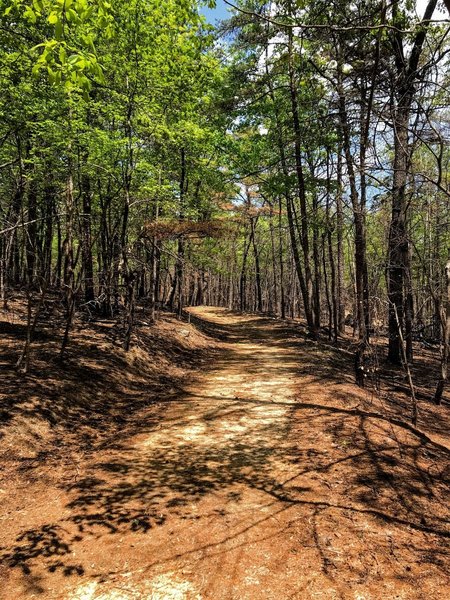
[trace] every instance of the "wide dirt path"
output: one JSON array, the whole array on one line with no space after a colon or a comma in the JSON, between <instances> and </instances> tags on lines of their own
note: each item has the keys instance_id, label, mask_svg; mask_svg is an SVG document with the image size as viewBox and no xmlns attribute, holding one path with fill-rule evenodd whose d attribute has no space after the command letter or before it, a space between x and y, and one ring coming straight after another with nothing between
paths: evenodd
<instances>
[{"instance_id":1,"label":"wide dirt path","mask_svg":"<svg viewBox=\"0 0 450 600\"><path fill-rule=\"evenodd\" d=\"M32 598L79 600L286 599L448 599L450 549L448 454L423 436L379 416L371 408L371 397L352 386L348 361L332 349L321 348L276 321L204 308L191 311L194 322L201 317L203 329L224 341L223 352L177 397L158 409L160 414L143 414L141 430L106 441L102 449L77 466L77 479L66 487L48 487L43 518L43 503L33 507L32 489L26 503L26 529L19 513L8 517L17 520L21 534L3 544L2 560L12 574L0 595L3 599Z\"/></svg>"}]
</instances>

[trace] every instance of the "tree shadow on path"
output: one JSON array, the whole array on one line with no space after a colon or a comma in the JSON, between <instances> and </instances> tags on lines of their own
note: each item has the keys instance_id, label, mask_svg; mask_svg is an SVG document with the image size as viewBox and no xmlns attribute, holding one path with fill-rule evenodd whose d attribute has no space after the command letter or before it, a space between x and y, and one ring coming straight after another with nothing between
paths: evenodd
<instances>
[{"instance_id":1,"label":"tree shadow on path","mask_svg":"<svg viewBox=\"0 0 450 600\"><path fill-rule=\"evenodd\" d=\"M124 431L101 454L86 465L80 480L63 486L68 498L64 514L57 521L21 533L13 547L1 549L0 560L10 568L20 568L26 576L32 576L35 565L43 564L49 573L59 570L68 576L85 574L88 565L72 560L71 553L85 540L94 538L99 545L109 536L118 541L127 534L168 541L158 556L148 556L147 568L202 552L212 555L270 538L284 544L291 527L302 527L302 543L313 546L324 574L331 581L367 580L377 563L395 562L397 553L407 557L408 565L417 564L449 577L450 512L448 502L450 487L449 451L400 421L350 407L355 398L345 397L348 407L323 404L318 402L278 399L276 390L270 400L243 394L239 382L229 386L237 394L221 395L200 382L198 393L192 393L192 386L175 399L166 414L132 432ZM323 355L312 353L270 320L253 320L249 323L225 325L207 324L207 328L238 344L271 343L268 358L254 350L244 361L239 348L228 350L203 376L207 381L222 370L243 371L242 382L251 377L310 376L309 386L326 379L328 384L343 377L338 364L323 364ZM194 538L174 549L168 544L173 524L189 538L193 527L208 528L212 519L232 522L228 532ZM269 512L266 517L258 510L248 512L249 498ZM369 540L375 544L365 556L360 547ZM276 517L280 519L277 528L263 529ZM348 553L344 563L336 561L340 551ZM340 546L334 546L336 530L342 535ZM408 571L398 572L398 578L408 577Z\"/></svg>"}]
</instances>

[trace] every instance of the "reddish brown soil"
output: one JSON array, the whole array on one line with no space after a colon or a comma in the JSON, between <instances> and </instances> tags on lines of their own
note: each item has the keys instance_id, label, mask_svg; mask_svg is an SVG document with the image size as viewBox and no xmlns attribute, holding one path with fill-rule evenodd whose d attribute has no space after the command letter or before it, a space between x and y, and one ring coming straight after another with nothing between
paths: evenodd
<instances>
[{"instance_id":1,"label":"reddish brown soil","mask_svg":"<svg viewBox=\"0 0 450 600\"><path fill-rule=\"evenodd\" d=\"M140 347L128 356L98 342L98 331L85 327L76 334L68 367L50 367L44 355L35 356L33 373L16 390L11 371L3 428L4 476L0 483L1 514L0 597L5 600L32 598L76 600L289 599L448 599L450 586L450 479L448 439L437 421L448 418L449 407L422 406L422 433L399 420L403 401L396 404L353 386L350 355L306 340L291 325L218 309L192 309L192 318L204 331L166 319L156 334L144 327ZM183 381L191 358L198 370ZM174 355L170 358L161 346L164 336Z\"/></svg>"}]
</instances>

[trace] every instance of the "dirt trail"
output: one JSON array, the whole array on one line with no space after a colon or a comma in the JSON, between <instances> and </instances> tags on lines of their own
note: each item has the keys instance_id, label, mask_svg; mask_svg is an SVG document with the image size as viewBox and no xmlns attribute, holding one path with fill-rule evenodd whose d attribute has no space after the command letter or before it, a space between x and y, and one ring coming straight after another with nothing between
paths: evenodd
<instances>
[{"instance_id":1,"label":"dirt trail","mask_svg":"<svg viewBox=\"0 0 450 600\"><path fill-rule=\"evenodd\" d=\"M31 482L22 490L26 499L19 511L2 516L9 536L1 543L5 580L0 596L6 600L29 598L76 600L289 599L448 599L450 555L449 496L449 456L422 437L372 414L370 397L356 389L346 375L347 364L337 354L296 338L285 325L266 319L232 314L222 309L192 309L193 318L202 318L208 331L221 338L225 347L220 357L184 389L183 394L168 403L158 419L143 417L139 433L124 433L78 465L75 479L68 484L55 483L43 489L42 482Z\"/></svg>"}]
</instances>

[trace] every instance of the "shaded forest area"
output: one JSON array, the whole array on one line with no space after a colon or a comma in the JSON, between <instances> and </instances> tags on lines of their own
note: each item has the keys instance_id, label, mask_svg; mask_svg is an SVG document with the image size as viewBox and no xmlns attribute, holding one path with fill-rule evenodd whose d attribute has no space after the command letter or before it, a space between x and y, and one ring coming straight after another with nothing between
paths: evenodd
<instances>
[{"instance_id":1,"label":"shaded forest area","mask_svg":"<svg viewBox=\"0 0 450 600\"><path fill-rule=\"evenodd\" d=\"M336 344L349 325L357 341L355 375L360 386L376 366L370 342L372 336L385 335L387 361L406 370L413 400L413 421L418 419L409 367L417 344L434 348L442 371L433 396L440 404L447 375L449 326L449 182L448 13L433 0L420 7L398 1L353 3L239 2L217 29L207 24L196 1L54 2L2 2L0 209L0 294L4 312L18 295L28 297L27 338L16 368L27 372L32 338L50 303L66 316L59 354L63 360L75 317L117 319L125 350L132 345L136 305L145 306L152 322L163 308L182 314L183 306L207 304L306 320L312 338L323 332Z\"/></svg>"},{"instance_id":2,"label":"shaded forest area","mask_svg":"<svg viewBox=\"0 0 450 600\"><path fill-rule=\"evenodd\" d=\"M385 336L387 361L405 370L412 399L412 420L417 423L417 405L410 368L416 347L433 348L442 370L433 395L439 405L447 378L450 323L449 200L448 15L434 0L421 7L397 2L333 3L230 3L230 18L214 28L205 21L197 2L73 2L6 2L2 14L2 86L0 190L0 296L6 314L14 298L27 296L27 337L15 366L22 372L28 371L30 348L39 322L54 310L65 315L59 357L64 360L74 318L116 319L127 351L132 344L136 307L142 305L153 323L164 308L181 315L185 306L206 304L305 320L312 339L324 333L336 345L351 325L356 343L355 374L359 386L378 369L382 355L371 346L371 337Z\"/></svg>"},{"instance_id":3,"label":"shaded forest area","mask_svg":"<svg viewBox=\"0 0 450 600\"><path fill-rule=\"evenodd\" d=\"M363 600L393 598L444 600L449 582L449 395L447 385L450 344L450 8L448 0L280 1L222 0L229 17L212 26L202 13L217 6L214 0L0 0L0 406L1 474L0 599L40 597L52 600L160 600L317 598Z\"/></svg>"}]
</instances>

